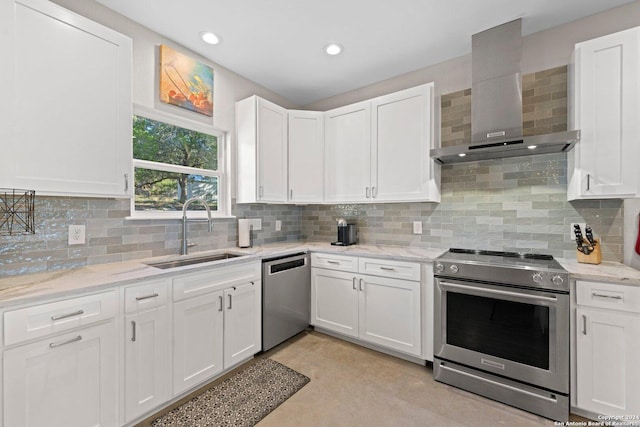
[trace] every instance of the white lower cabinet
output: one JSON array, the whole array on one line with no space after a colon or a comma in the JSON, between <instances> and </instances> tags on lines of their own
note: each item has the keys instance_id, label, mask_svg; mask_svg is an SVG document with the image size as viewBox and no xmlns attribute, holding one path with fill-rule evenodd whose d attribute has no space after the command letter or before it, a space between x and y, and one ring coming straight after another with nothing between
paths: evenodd
<instances>
[{"instance_id":1,"label":"white lower cabinet","mask_svg":"<svg viewBox=\"0 0 640 427\"><path fill-rule=\"evenodd\" d=\"M170 343L169 314L167 302L168 280L161 280L125 289L125 298L124 346L125 350L124 379L125 384L124 409L126 420L130 421L163 403L170 398L170 373L169 366Z\"/></svg>"},{"instance_id":2,"label":"white lower cabinet","mask_svg":"<svg viewBox=\"0 0 640 427\"><path fill-rule=\"evenodd\" d=\"M261 281L256 281L224 290L224 299L226 303L224 314L224 369L232 367L261 351Z\"/></svg>"},{"instance_id":3,"label":"white lower cabinet","mask_svg":"<svg viewBox=\"0 0 640 427\"><path fill-rule=\"evenodd\" d=\"M380 275L358 274L315 267L312 259L312 325L414 356L422 357L421 318L421 298L420 265L416 263L407 263L391 261L375 260ZM415 269L418 280L401 280L391 276L398 274L404 274L403 269L408 267ZM365 258L360 258L360 266L370 265Z\"/></svg>"},{"instance_id":4,"label":"white lower cabinet","mask_svg":"<svg viewBox=\"0 0 640 427\"><path fill-rule=\"evenodd\" d=\"M629 286L594 282L578 281L576 287L577 305L575 321L576 341L576 404L579 409L596 414L619 416L640 414L640 371L638 367L638 354L640 354L640 288Z\"/></svg>"},{"instance_id":5,"label":"white lower cabinet","mask_svg":"<svg viewBox=\"0 0 640 427\"><path fill-rule=\"evenodd\" d=\"M4 351L3 371L4 377L3 382L4 426L41 427L90 427L101 426L108 427L117 425L117 351L115 322L111 321L20 346Z\"/></svg>"},{"instance_id":6,"label":"white lower cabinet","mask_svg":"<svg viewBox=\"0 0 640 427\"><path fill-rule=\"evenodd\" d=\"M261 263L255 263L211 270L207 272L181 276L174 278L173 331L173 395L175 396L250 358L261 350Z\"/></svg>"},{"instance_id":7,"label":"white lower cabinet","mask_svg":"<svg viewBox=\"0 0 640 427\"><path fill-rule=\"evenodd\" d=\"M177 302L174 305L173 330L174 336L173 359L173 393L176 395L217 374L223 370L223 349L222 345L224 312L223 303L223 292L219 291L199 297Z\"/></svg>"}]
</instances>

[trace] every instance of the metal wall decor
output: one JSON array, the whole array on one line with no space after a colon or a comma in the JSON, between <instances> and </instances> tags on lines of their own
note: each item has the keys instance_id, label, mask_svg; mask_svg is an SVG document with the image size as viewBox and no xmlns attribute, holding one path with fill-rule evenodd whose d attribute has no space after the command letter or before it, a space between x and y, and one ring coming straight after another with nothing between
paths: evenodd
<instances>
[{"instance_id":1,"label":"metal wall decor","mask_svg":"<svg viewBox=\"0 0 640 427\"><path fill-rule=\"evenodd\" d=\"M0 189L0 235L35 234L34 204L35 200L35 190L4 189Z\"/></svg>"}]
</instances>

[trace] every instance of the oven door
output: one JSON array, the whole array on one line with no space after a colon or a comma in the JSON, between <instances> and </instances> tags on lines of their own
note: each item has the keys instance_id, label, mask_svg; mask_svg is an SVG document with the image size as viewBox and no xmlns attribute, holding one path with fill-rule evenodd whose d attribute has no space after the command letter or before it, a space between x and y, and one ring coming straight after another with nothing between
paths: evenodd
<instances>
[{"instance_id":1,"label":"oven door","mask_svg":"<svg viewBox=\"0 0 640 427\"><path fill-rule=\"evenodd\" d=\"M549 292L443 278L435 278L435 321L434 348L436 357L562 393L569 393L569 295Z\"/></svg>"}]
</instances>

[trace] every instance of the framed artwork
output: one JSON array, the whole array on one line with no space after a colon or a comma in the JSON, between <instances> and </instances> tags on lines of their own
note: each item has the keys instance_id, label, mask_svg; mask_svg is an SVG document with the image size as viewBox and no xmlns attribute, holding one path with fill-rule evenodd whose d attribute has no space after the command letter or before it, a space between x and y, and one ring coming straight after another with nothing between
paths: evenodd
<instances>
[{"instance_id":1,"label":"framed artwork","mask_svg":"<svg viewBox=\"0 0 640 427\"><path fill-rule=\"evenodd\" d=\"M160 71L159 86L160 100L168 104L175 105L211 117L213 116L213 68L185 55L165 45L160 45Z\"/></svg>"}]
</instances>

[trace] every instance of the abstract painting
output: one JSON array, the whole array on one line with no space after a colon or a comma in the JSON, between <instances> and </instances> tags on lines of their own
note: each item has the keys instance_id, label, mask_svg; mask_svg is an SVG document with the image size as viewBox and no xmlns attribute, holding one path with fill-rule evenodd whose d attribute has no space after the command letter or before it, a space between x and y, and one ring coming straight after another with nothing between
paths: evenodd
<instances>
[{"instance_id":1,"label":"abstract painting","mask_svg":"<svg viewBox=\"0 0 640 427\"><path fill-rule=\"evenodd\" d=\"M213 69L209 66L180 53L165 45L160 45L160 101L174 105L212 117L213 113Z\"/></svg>"}]
</instances>

